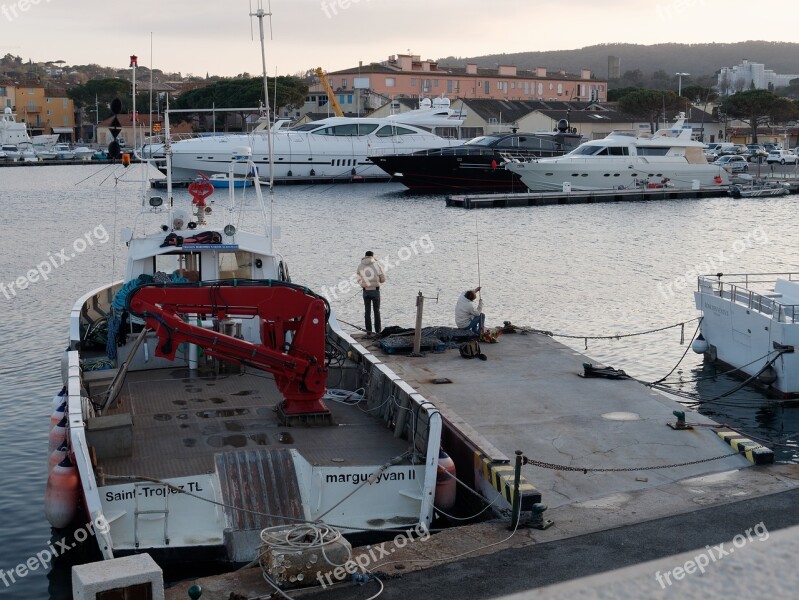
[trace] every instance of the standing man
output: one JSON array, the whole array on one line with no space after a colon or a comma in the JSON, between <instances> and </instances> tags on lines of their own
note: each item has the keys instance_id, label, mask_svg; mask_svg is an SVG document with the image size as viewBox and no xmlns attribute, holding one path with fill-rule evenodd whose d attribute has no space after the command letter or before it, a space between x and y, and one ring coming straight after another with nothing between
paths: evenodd
<instances>
[{"instance_id":1,"label":"standing man","mask_svg":"<svg viewBox=\"0 0 799 600\"><path fill-rule=\"evenodd\" d=\"M473 303L482 288L479 285L476 289L467 291L458 298L455 309L455 320L457 328L468 329L479 335L482 331L484 327L485 316L482 312L483 308L483 302L481 297L476 308Z\"/></svg>"},{"instance_id":2,"label":"standing man","mask_svg":"<svg viewBox=\"0 0 799 600\"><path fill-rule=\"evenodd\" d=\"M363 297L365 309L365 326L368 334L372 334L372 317L371 319L372 305L374 308L374 318L375 332L379 334L382 330L381 326L380 307L380 285L386 281L385 274L379 262L375 259L372 251L367 251L361 261L357 271L357 278L360 285L363 290Z\"/></svg>"}]
</instances>

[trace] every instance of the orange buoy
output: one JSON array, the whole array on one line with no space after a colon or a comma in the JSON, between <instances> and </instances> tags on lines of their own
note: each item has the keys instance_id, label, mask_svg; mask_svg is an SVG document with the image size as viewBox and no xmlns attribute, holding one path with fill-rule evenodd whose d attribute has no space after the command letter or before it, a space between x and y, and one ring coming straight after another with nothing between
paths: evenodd
<instances>
[{"instance_id":1,"label":"orange buoy","mask_svg":"<svg viewBox=\"0 0 799 600\"><path fill-rule=\"evenodd\" d=\"M66 439L59 447L50 454L49 459L48 469L48 473L66 457L68 452L68 448Z\"/></svg>"},{"instance_id":2,"label":"orange buoy","mask_svg":"<svg viewBox=\"0 0 799 600\"><path fill-rule=\"evenodd\" d=\"M80 489L78 469L66 455L63 460L53 468L48 477L44 503L45 513L47 519L54 528L63 528L68 526L76 516Z\"/></svg>"},{"instance_id":3,"label":"orange buoy","mask_svg":"<svg viewBox=\"0 0 799 600\"><path fill-rule=\"evenodd\" d=\"M66 401L62 399L62 402L56 407L51 415L50 422L50 431L65 417L66 405Z\"/></svg>"},{"instance_id":4,"label":"orange buoy","mask_svg":"<svg viewBox=\"0 0 799 600\"><path fill-rule=\"evenodd\" d=\"M51 453L59 447L66 439L67 420L65 415L51 430L49 435L48 454Z\"/></svg>"},{"instance_id":5,"label":"orange buoy","mask_svg":"<svg viewBox=\"0 0 799 600\"><path fill-rule=\"evenodd\" d=\"M444 451L440 449L437 471L434 507L440 510L448 510L455 504L456 496L457 483L454 477L456 470L455 464L451 457Z\"/></svg>"},{"instance_id":6,"label":"orange buoy","mask_svg":"<svg viewBox=\"0 0 799 600\"><path fill-rule=\"evenodd\" d=\"M122 164L124 167L128 167L131 163L131 155L128 153L123 153L121 159Z\"/></svg>"},{"instance_id":7,"label":"orange buoy","mask_svg":"<svg viewBox=\"0 0 799 600\"><path fill-rule=\"evenodd\" d=\"M716 177L715 175L714 182L717 184L721 184L723 180L721 176L717 175Z\"/></svg>"}]
</instances>

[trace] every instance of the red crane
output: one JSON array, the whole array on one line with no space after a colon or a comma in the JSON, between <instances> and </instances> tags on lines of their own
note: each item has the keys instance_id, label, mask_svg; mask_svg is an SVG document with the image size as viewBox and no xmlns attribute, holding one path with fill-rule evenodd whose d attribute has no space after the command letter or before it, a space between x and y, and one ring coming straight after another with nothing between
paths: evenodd
<instances>
[{"instance_id":1,"label":"red crane","mask_svg":"<svg viewBox=\"0 0 799 600\"><path fill-rule=\"evenodd\" d=\"M135 288L127 298L126 305L131 313L144 319L148 327L154 330L159 340L155 355L173 360L179 344L188 342L203 348L208 355L253 366L273 374L278 388L285 399L280 408L283 414L289 416L330 413L321 399L326 390L325 341L328 309L324 300L303 287L274 281L226 282L197 284L154 284ZM260 325L261 344L254 343L189 323L183 319L188 315L221 320L232 317L258 318Z\"/></svg>"}]
</instances>

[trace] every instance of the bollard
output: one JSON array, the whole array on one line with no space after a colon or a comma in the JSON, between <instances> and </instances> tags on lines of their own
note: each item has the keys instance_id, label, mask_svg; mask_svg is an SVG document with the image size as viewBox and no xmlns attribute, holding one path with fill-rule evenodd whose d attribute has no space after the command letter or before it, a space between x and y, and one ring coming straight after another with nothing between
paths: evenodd
<instances>
[{"instance_id":1,"label":"bollard","mask_svg":"<svg viewBox=\"0 0 799 600\"><path fill-rule=\"evenodd\" d=\"M188 595L191 600L199 600L202 594L202 589L200 585L192 585L188 590Z\"/></svg>"},{"instance_id":2,"label":"bollard","mask_svg":"<svg viewBox=\"0 0 799 600\"><path fill-rule=\"evenodd\" d=\"M513 490L512 517L511 529L515 530L517 527L519 522L521 509L521 502L519 486L520 486L522 458L522 451L516 450L516 457Z\"/></svg>"},{"instance_id":3,"label":"bollard","mask_svg":"<svg viewBox=\"0 0 799 600\"><path fill-rule=\"evenodd\" d=\"M416 300L416 305L417 309L413 351L409 356L418 357L422 356L421 351L421 332L423 316L424 297L421 291L419 291Z\"/></svg>"},{"instance_id":4,"label":"bollard","mask_svg":"<svg viewBox=\"0 0 799 600\"><path fill-rule=\"evenodd\" d=\"M674 410L673 415L678 418L675 424L669 423L668 424L671 428L677 430L685 430L692 429L692 427L686 424L684 411Z\"/></svg>"}]
</instances>

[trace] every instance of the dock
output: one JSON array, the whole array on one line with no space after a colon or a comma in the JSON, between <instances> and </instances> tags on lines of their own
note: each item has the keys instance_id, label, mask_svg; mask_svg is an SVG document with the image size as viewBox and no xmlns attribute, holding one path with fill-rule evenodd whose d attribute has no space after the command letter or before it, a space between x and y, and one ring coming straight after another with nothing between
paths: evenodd
<instances>
[{"instance_id":1,"label":"dock","mask_svg":"<svg viewBox=\"0 0 799 600\"><path fill-rule=\"evenodd\" d=\"M419 586L435 586L437 598L475 570L474 590L463 597L484 597L526 589L689 550L728 539L719 535L720 530L733 535L765 518L775 530L799 491L799 468L795 465L765 465L771 451L695 412L686 413L687 429L672 429L682 405L634 380L584 377L584 364L593 360L545 335L519 332L500 336L498 344L480 344L487 361L463 359L456 348L419 357L382 353L371 340L341 336L355 362L381 365L438 408L444 419L443 448L455 459L458 478L480 492L491 505L492 520L446 529L425 541L390 550L391 556L368 566L372 571L392 577L384 582L394 592L387 597L409 597L419 593ZM232 592L247 597L272 592L257 568L183 583L167 591L166 599L185 598L188 587L197 582L204 587L204 600L227 599ZM543 518L522 518L517 531L508 526L511 501L503 491L518 450L533 463L522 465L522 497L534 502L523 507ZM292 597L345 598L361 588L342 583L341 589L291 589ZM369 586L354 597L366 598L377 589ZM367 552L368 548L353 549L353 557ZM458 487L459 499L470 494ZM436 574L415 573L431 568Z\"/></svg>"},{"instance_id":2,"label":"dock","mask_svg":"<svg viewBox=\"0 0 799 600\"><path fill-rule=\"evenodd\" d=\"M446 206L467 209L501 208L581 204L616 202L646 202L668 200L699 199L728 196L727 188L714 186L696 189L658 188L644 188L613 190L573 191L568 192L558 191L531 191L516 193L450 195L446 196ZM768 180L778 179L787 183L792 194L799 192L799 179L783 177L773 177Z\"/></svg>"}]
</instances>

